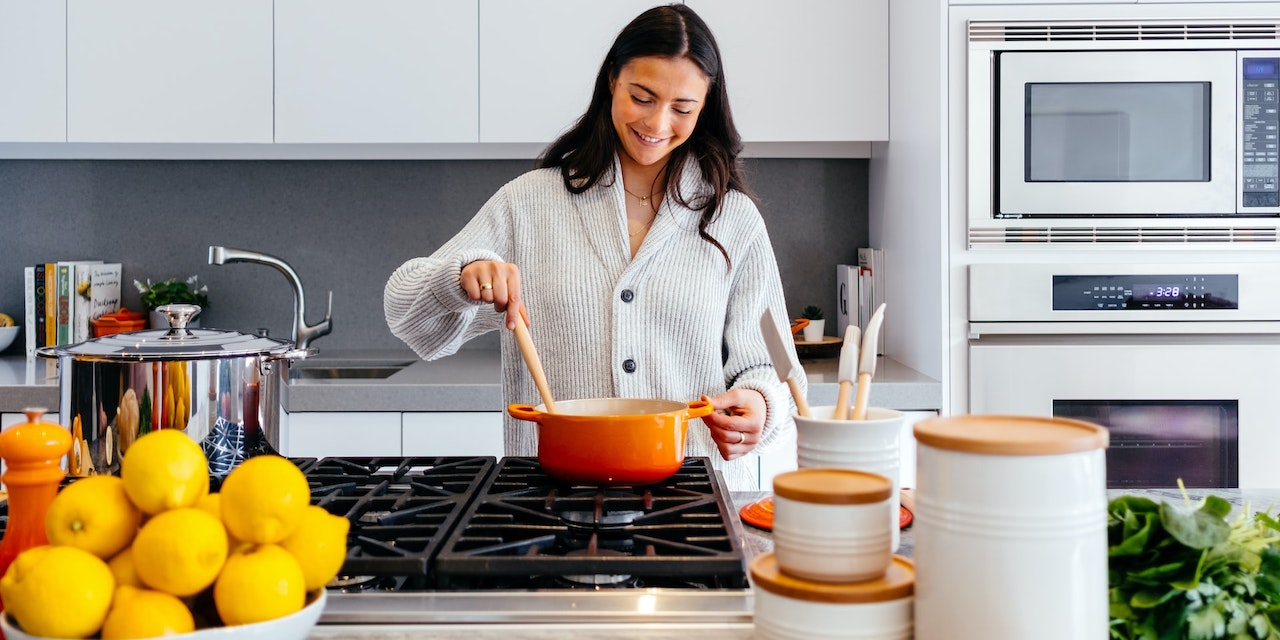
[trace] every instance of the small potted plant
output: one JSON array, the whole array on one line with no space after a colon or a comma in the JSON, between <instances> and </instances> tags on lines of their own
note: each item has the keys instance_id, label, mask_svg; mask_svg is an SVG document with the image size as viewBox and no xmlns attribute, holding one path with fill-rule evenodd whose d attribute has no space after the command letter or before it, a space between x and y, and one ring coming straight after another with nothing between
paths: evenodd
<instances>
[{"instance_id":1,"label":"small potted plant","mask_svg":"<svg viewBox=\"0 0 1280 640\"><path fill-rule=\"evenodd\" d=\"M825 331L825 321L823 311L819 306L813 305L809 305L802 311L802 317L810 322L802 328L804 340L808 342L820 342L823 338Z\"/></svg>"},{"instance_id":2,"label":"small potted plant","mask_svg":"<svg viewBox=\"0 0 1280 640\"><path fill-rule=\"evenodd\" d=\"M168 321L156 308L168 304L191 304L200 306L202 310L207 309L209 305L207 285L200 284L198 276L193 275L183 281L173 278L154 283L148 278L145 284L134 279L134 285L140 294L142 304L150 316L150 325L153 329L170 327ZM199 319L198 315L188 323L188 327L199 327Z\"/></svg>"}]
</instances>

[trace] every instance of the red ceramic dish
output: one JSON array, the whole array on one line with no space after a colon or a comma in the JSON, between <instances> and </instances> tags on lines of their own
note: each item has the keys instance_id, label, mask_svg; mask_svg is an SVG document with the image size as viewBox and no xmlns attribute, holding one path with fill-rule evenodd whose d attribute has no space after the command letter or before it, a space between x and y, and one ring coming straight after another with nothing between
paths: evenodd
<instances>
[{"instance_id":1,"label":"red ceramic dish","mask_svg":"<svg viewBox=\"0 0 1280 640\"><path fill-rule=\"evenodd\" d=\"M739 514L742 521L758 528L768 531L772 531L773 521L773 502L772 497L766 497L749 504L741 508ZM899 528L905 528L913 522L913 514L906 506L900 506L899 523Z\"/></svg>"}]
</instances>

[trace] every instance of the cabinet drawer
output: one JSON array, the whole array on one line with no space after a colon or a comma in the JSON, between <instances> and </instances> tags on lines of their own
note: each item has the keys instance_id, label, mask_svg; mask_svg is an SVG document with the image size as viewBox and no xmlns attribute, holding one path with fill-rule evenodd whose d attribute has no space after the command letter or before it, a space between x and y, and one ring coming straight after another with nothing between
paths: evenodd
<instances>
[{"instance_id":1,"label":"cabinet drawer","mask_svg":"<svg viewBox=\"0 0 1280 640\"><path fill-rule=\"evenodd\" d=\"M479 455L501 457L503 453L503 414L499 412L417 412L404 414L402 436L403 454L409 456L430 456Z\"/></svg>"}]
</instances>

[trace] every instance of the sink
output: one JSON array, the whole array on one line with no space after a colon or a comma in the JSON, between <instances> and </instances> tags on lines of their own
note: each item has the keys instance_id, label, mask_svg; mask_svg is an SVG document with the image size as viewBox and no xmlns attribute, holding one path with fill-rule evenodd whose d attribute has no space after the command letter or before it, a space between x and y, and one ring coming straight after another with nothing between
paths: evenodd
<instances>
[{"instance_id":1,"label":"sink","mask_svg":"<svg viewBox=\"0 0 1280 640\"><path fill-rule=\"evenodd\" d=\"M347 364L343 363L313 364L298 363L290 367L289 374L290 379L307 380L371 379L385 379L409 366L413 362L398 362L394 363L364 364Z\"/></svg>"}]
</instances>

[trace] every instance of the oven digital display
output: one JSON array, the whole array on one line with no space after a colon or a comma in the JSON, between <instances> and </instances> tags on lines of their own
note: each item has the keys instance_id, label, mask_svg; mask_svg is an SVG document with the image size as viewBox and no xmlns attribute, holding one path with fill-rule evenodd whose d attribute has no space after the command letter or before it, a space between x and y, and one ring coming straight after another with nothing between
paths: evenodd
<instances>
[{"instance_id":1,"label":"oven digital display","mask_svg":"<svg viewBox=\"0 0 1280 640\"><path fill-rule=\"evenodd\" d=\"M1053 275L1053 311L1135 311L1218 310L1239 308L1238 274L1207 274L1129 275Z\"/></svg>"},{"instance_id":2,"label":"oven digital display","mask_svg":"<svg viewBox=\"0 0 1280 640\"><path fill-rule=\"evenodd\" d=\"M1181 300L1185 288L1180 284L1134 284L1132 290L1132 300L1136 302L1159 302Z\"/></svg>"}]
</instances>

